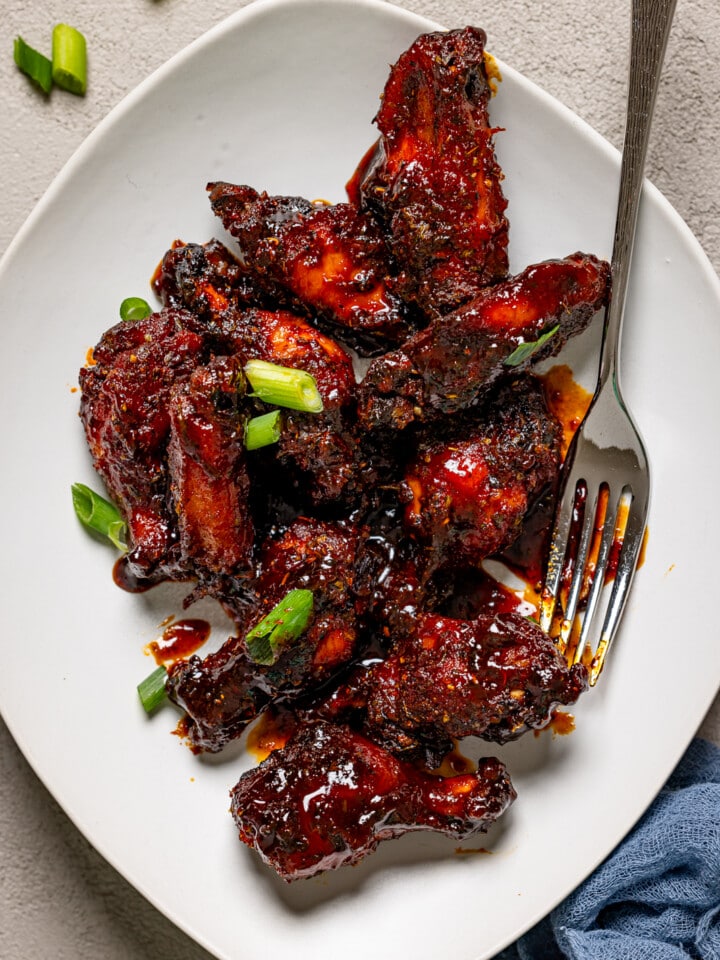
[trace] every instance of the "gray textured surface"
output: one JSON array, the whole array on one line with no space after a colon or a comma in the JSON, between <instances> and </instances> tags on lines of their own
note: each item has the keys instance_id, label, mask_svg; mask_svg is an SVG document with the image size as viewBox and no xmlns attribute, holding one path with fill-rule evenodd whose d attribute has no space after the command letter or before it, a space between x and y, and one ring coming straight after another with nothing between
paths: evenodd
<instances>
[{"instance_id":1,"label":"gray textured surface","mask_svg":"<svg viewBox=\"0 0 720 960\"><path fill-rule=\"evenodd\" d=\"M59 169L94 126L134 85L187 43L243 4L232 0L120 0L108 5L88 0L47 0L42 5L23 0L3 0L0 27L0 255ZM152 960L167 958L202 960L207 954L170 924L95 853L40 784L0 721L0 905L0 959L5 960ZM402 5L454 27L472 21L487 29L491 50L573 109L619 147L621 139L627 50L628 0L504 0L486 7L454 0L407 0ZM650 148L648 175L681 214L701 242L716 270L720 269L720 18L716 0L679 0ZM56 91L47 102L19 76L12 62L12 38L20 32L30 44L47 49L53 22L70 22L86 33L90 52L89 93L84 100ZM717 700L700 732L720 744L720 704Z\"/></svg>"}]
</instances>

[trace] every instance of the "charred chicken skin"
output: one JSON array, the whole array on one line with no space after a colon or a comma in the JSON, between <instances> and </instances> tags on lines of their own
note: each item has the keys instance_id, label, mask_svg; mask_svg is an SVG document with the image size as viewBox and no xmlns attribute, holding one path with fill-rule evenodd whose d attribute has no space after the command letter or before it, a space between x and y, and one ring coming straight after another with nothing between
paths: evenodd
<instances>
[{"instance_id":1,"label":"charred chicken skin","mask_svg":"<svg viewBox=\"0 0 720 960\"><path fill-rule=\"evenodd\" d=\"M240 262L220 241L214 239L203 245L176 241L163 257L152 279L152 287L165 306L186 308L211 324L226 310L258 305L263 302L262 293L253 282L251 270Z\"/></svg>"},{"instance_id":2,"label":"charred chicken skin","mask_svg":"<svg viewBox=\"0 0 720 960\"><path fill-rule=\"evenodd\" d=\"M476 772L445 778L425 774L348 728L319 721L297 732L284 747L275 751L260 766L245 773L231 792L231 809L242 841L252 848L286 881L306 878L341 865L357 863L381 842L411 831L434 830L460 840L484 830L503 813L516 797L503 763L495 759L482 760Z\"/></svg>"},{"instance_id":3,"label":"charred chicken skin","mask_svg":"<svg viewBox=\"0 0 720 960\"><path fill-rule=\"evenodd\" d=\"M475 403L480 395L505 373L527 367L529 362L553 356L569 338L581 332L608 299L610 279L609 264L591 255L577 253L562 260L552 260L532 266L516 276L487 289L460 309L437 319L396 350L373 360L361 385L359 415L364 427L402 429L412 422L454 413ZM527 358L509 368L506 363L521 345L536 343L546 333L549 339Z\"/></svg>"},{"instance_id":4,"label":"charred chicken skin","mask_svg":"<svg viewBox=\"0 0 720 960\"><path fill-rule=\"evenodd\" d=\"M326 324L361 354L368 355L403 341L412 330L407 318L407 309L394 290L393 272L384 236L372 217L349 204L314 204L300 198L268 196L249 187L219 182L208 185L212 207L232 236L237 239L246 261L252 264L258 286L288 306L307 314Z\"/></svg>"},{"instance_id":5,"label":"charred chicken skin","mask_svg":"<svg viewBox=\"0 0 720 960\"><path fill-rule=\"evenodd\" d=\"M508 223L504 213L507 204L501 189L502 175L494 154L493 133L488 118L489 87L484 49L487 35L480 29L469 27L461 30L423 35L405 52L391 70L376 119L381 135L377 150L360 185L361 201L386 227L392 252L401 269L397 290L406 301L416 304L428 317L449 312L476 296L482 288L507 276Z\"/></svg>"}]
</instances>

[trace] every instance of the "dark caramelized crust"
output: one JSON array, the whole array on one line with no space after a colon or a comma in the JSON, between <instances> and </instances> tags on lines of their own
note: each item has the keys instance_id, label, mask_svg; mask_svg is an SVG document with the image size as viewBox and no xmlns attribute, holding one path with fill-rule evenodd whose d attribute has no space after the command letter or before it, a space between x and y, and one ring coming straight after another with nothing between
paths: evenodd
<instances>
[{"instance_id":1,"label":"dark caramelized crust","mask_svg":"<svg viewBox=\"0 0 720 960\"><path fill-rule=\"evenodd\" d=\"M268 702L310 691L322 685L355 654L358 638L351 591L358 536L358 530L350 525L298 518L283 534L268 541L262 551L253 588L256 603L232 610L232 598L217 596L238 621L240 636L231 638L216 652L202 659L196 656L177 664L169 671L168 695L187 712L187 730L190 741L196 749L215 752L242 733L247 725ZM249 629L262 619L289 591L297 588L313 590L315 598L314 618L306 631L270 666L257 665L249 658L243 638Z\"/></svg>"},{"instance_id":2,"label":"dark caramelized crust","mask_svg":"<svg viewBox=\"0 0 720 960\"><path fill-rule=\"evenodd\" d=\"M220 357L193 371L189 379L173 387L169 401L170 429L168 464L172 500L177 523L182 561L188 570L230 575L246 572L250 565L254 533L248 505L249 483L243 437L247 415L241 412L240 404L246 386L240 362L235 358Z\"/></svg>"},{"instance_id":3,"label":"dark caramelized crust","mask_svg":"<svg viewBox=\"0 0 720 960\"><path fill-rule=\"evenodd\" d=\"M253 309L236 314L223 324L227 342L243 360L256 359L307 371L313 376L323 401L323 411L319 415L291 411L283 412L283 429L275 451L280 472L293 479L293 484L303 499L312 504L354 503L368 484L359 468L362 458L355 436L355 404L357 387L351 358L339 343L290 312Z\"/></svg>"},{"instance_id":4,"label":"dark caramelized crust","mask_svg":"<svg viewBox=\"0 0 720 960\"><path fill-rule=\"evenodd\" d=\"M503 764L493 758L481 761L477 772L444 779L420 772L348 728L318 722L298 731L284 747L275 751L260 766L245 773L231 792L232 812L242 841L252 848L286 881L311 877L319 872L358 862L384 840L395 838L410 831L432 830L460 840L484 830L507 809L516 796Z\"/></svg>"},{"instance_id":5,"label":"dark caramelized crust","mask_svg":"<svg viewBox=\"0 0 720 960\"><path fill-rule=\"evenodd\" d=\"M167 473L165 452L170 430L169 396L173 385L187 379L195 365L204 360L205 344L203 337L192 330L194 318L185 311L170 309L134 323L120 322L105 333L93 352L94 365L85 367L80 371L79 380L82 392L80 412L95 467L128 522L131 545L129 565L134 576L171 575L173 565L168 554L173 541L174 517L167 503Z\"/></svg>"},{"instance_id":6,"label":"dark caramelized crust","mask_svg":"<svg viewBox=\"0 0 720 960\"><path fill-rule=\"evenodd\" d=\"M371 428L382 426L401 429L413 421L454 413L471 405L508 369L506 362L521 344L536 342L544 334L558 328L544 345L512 370L522 369L531 362L554 355L568 339L584 329L609 296L610 278L609 264L591 255L577 253L562 260L551 260L529 267L519 275L485 290L473 300L455 312L439 318L405 343L404 347L373 360L361 385L359 415L364 426Z\"/></svg>"},{"instance_id":7,"label":"dark caramelized crust","mask_svg":"<svg viewBox=\"0 0 720 960\"><path fill-rule=\"evenodd\" d=\"M153 277L152 286L166 307L181 307L212 323L225 310L260 304L263 300L262 293L253 282L252 271L244 265L216 238L203 245L176 241L163 257Z\"/></svg>"},{"instance_id":8,"label":"dark caramelized crust","mask_svg":"<svg viewBox=\"0 0 720 960\"><path fill-rule=\"evenodd\" d=\"M343 347L332 338L313 327L305 320L285 310L271 311L256 309L249 309L234 315L224 326L225 337L228 348L245 360L257 359L306 371L314 377L326 411L346 407L355 400L356 382L351 357Z\"/></svg>"},{"instance_id":9,"label":"dark caramelized crust","mask_svg":"<svg viewBox=\"0 0 720 960\"><path fill-rule=\"evenodd\" d=\"M208 187L213 208L227 230L238 240L243 254L253 270L259 285L291 307L327 323L348 343L364 354L375 353L406 338L411 331L402 302L394 292L389 256L383 235L371 217L349 204L312 204L299 198L268 196L249 187L223 183L211 183Z\"/></svg>"},{"instance_id":10,"label":"dark caramelized crust","mask_svg":"<svg viewBox=\"0 0 720 960\"><path fill-rule=\"evenodd\" d=\"M586 667L579 665L568 668L555 645L537 624L516 613L479 616L475 621L462 621L430 614L418 615L415 634L401 640L386 661L373 666L362 678L360 688L366 700L365 734L398 753L408 752L414 740L432 742L474 736L500 744L516 738L530 728L537 729L549 724L554 707L574 703L587 686Z\"/></svg>"},{"instance_id":11,"label":"dark caramelized crust","mask_svg":"<svg viewBox=\"0 0 720 960\"><path fill-rule=\"evenodd\" d=\"M503 384L499 390L491 394L478 414L454 422L449 430L444 425L440 439L432 436L420 443L415 457L406 470L405 481L411 499L405 511L404 526L407 532L425 545L429 570L477 566L483 558L498 552L510 544L519 534L526 514L545 487L556 479L560 461L561 426L547 410L541 383L532 377L523 376Z\"/></svg>"},{"instance_id":12,"label":"dark caramelized crust","mask_svg":"<svg viewBox=\"0 0 720 960\"><path fill-rule=\"evenodd\" d=\"M388 231L392 252L402 270L398 287L405 300L415 303L429 316L456 309L486 286L507 276L508 224L504 214L506 204L501 188L502 175L495 156L487 107L490 94L484 56L485 32L468 26L460 30L422 35L400 58L390 72L376 121L381 133L378 149L360 186L362 202L377 215Z\"/></svg>"}]
</instances>

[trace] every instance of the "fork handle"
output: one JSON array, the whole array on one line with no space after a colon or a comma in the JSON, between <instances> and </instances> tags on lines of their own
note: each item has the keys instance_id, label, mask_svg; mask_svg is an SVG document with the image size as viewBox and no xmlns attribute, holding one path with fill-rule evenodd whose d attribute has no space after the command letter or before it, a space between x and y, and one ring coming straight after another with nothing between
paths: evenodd
<instances>
[{"instance_id":1,"label":"fork handle","mask_svg":"<svg viewBox=\"0 0 720 960\"><path fill-rule=\"evenodd\" d=\"M628 101L620 180L618 207L611 265L612 279L611 301L605 316L600 362L598 392L611 377L619 395L618 364L621 331L639 208L652 117L663 59L677 0L633 0Z\"/></svg>"}]
</instances>

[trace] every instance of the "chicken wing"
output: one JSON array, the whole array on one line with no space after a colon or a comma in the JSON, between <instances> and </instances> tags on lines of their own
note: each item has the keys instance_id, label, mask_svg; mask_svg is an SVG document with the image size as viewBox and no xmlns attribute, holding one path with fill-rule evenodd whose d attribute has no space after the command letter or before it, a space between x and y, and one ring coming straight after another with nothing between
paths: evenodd
<instances>
[{"instance_id":1,"label":"chicken wing","mask_svg":"<svg viewBox=\"0 0 720 960\"><path fill-rule=\"evenodd\" d=\"M383 235L371 216L348 204L313 204L300 198L274 197L247 187L220 182L208 184L212 206L226 228L239 242L243 255L255 274L258 285L287 306L329 325L331 330L363 355L370 355L403 341L412 330L404 305L394 290L393 270Z\"/></svg>"},{"instance_id":2,"label":"chicken wing","mask_svg":"<svg viewBox=\"0 0 720 960\"><path fill-rule=\"evenodd\" d=\"M476 772L444 778L424 773L346 727L317 722L296 732L284 747L272 752L262 764L244 774L231 792L231 810L243 842L254 849L285 881L307 878L320 872L359 862L382 842L412 831L432 830L460 840L485 830L510 806L516 795L503 764L493 757L481 761Z\"/></svg>"},{"instance_id":3,"label":"chicken wing","mask_svg":"<svg viewBox=\"0 0 720 960\"><path fill-rule=\"evenodd\" d=\"M381 136L373 161L362 161L368 168L360 185L361 201L386 227L392 252L401 269L397 287L404 300L416 304L429 317L455 309L478 294L483 287L504 278L508 272L506 202L501 189L502 174L496 159L488 116L489 87L485 54L486 34L480 29L469 27L444 33L424 34L393 65L376 119Z\"/></svg>"},{"instance_id":4,"label":"chicken wing","mask_svg":"<svg viewBox=\"0 0 720 960\"><path fill-rule=\"evenodd\" d=\"M610 265L589 254L576 253L562 260L553 260L534 265L512 278L487 289L458 310L437 319L398 349L371 362L360 388L359 419L366 428L402 429L414 421L455 413L471 405L503 374L527 368L528 363L554 355L570 337L582 331L609 297ZM526 353L522 358L516 357L520 346Z\"/></svg>"},{"instance_id":5,"label":"chicken wing","mask_svg":"<svg viewBox=\"0 0 720 960\"><path fill-rule=\"evenodd\" d=\"M425 546L426 570L431 573L443 568L477 567L482 559L504 549L519 536L524 519L537 497L556 479L560 463L561 426L547 411L542 386L538 380L527 375L510 380L488 396L486 403L470 416L454 420L450 427L444 425L439 438L433 433L419 443L417 454L407 467L405 481L409 502L404 514L404 529Z\"/></svg>"}]
</instances>

